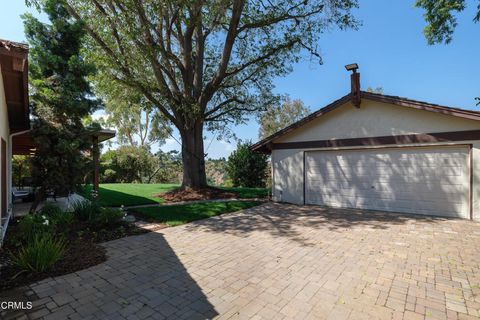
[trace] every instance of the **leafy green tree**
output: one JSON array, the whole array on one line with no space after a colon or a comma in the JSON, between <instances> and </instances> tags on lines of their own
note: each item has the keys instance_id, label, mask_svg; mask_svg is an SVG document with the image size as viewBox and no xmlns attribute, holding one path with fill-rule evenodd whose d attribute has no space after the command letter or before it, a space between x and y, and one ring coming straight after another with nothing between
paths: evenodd
<instances>
[{"instance_id":1,"label":"leafy green tree","mask_svg":"<svg viewBox=\"0 0 480 320\"><path fill-rule=\"evenodd\" d=\"M29 14L23 15L26 36L30 46L30 76L32 111L33 117L32 134L38 147L32 161L32 172L34 183L38 188L32 210L45 198L48 193L61 194L67 194L75 190L80 183L87 169L88 160L83 154L91 147L88 133L82 123L82 118L88 115L98 107L98 101L92 98L92 91L86 78L94 73L95 69L92 65L85 63L80 53L85 33L84 24L76 20L72 20L62 1L52 0L44 0L41 7L48 17L51 23L43 23Z\"/></svg>"},{"instance_id":2,"label":"leafy green tree","mask_svg":"<svg viewBox=\"0 0 480 320\"><path fill-rule=\"evenodd\" d=\"M425 19L428 24L424 29L424 33L428 43L431 45L439 43L443 43L447 44L451 42L453 38L453 34L457 24L456 14L462 12L466 7L466 0L417 0L415 5L426 10L424 15ZM477 24L480 20L480 1L478 2L476 14L473 20ZM477 105L480 105L480 97L476 97Z\"/></svg>"},{"instance_id":3,"label":"leafy green tree","mask_svg":"<svg viewBox=\"0 0 480 320\"><path fill-rule=\"evenodd\" d=\"M23 155L14 155L12 158L12 182L14 186L21 186L22 182L22 178L26 177L30 177L30 161L28 157Z\"/></svg>"},{"instance_id":4,"label":"leafy green tree","mask_svg":"<svg viewBox=\"0 0 480 320\"><path fill-rule=\"evenodd\" d=\"M178 151L174 150L167 152L160 150L154 155L157 159L157 168L154 175L151 180L152 180L158 183L178 183L181 181L182 173L182 160L181 155Z\"/></svg>"},{"instance_id":5,"label":"leafy green tree","mask_svg":"<svg viewBox=\"0 0 480 320\"><path fill-rule=\"evenodd\" d=\"M117 132L117 139L120 144L127 144L131 146L150 147L155 144L159 146L164 144L166 138L170 135L172 130L168 121L142 94L131 88L116 82L114 82L100 71L94 78L95 92L104 102L107 116L104 120L106 126L115 128Z\"/></svg>"},{"instance_id":6,"label":"leafy green tree","mask_svg":"<svg viewBox=\"0 0 480 320\"><path fill-rule=\"evenodd\" d=\"M249 187L266 187L266 182L268 163L268 155L252 151L250 148L251 142L239 143L236 150L232 152L228 159L227 172L234 186Z\"/></svg>"},{"instance_id":7,"label":"leafy green tree","mask_svg":"<svg viewBox=\"0 0 480 320\"><path fill-rule=\"evenodd\" d=\"M300 99L292 100L287 98L282 105L270 105L265 112L261 114L259 122L260 122L259 137L262 139L267 137L295 122L307 116L311 112Z\"/></svg>"},{"instance_id":8,"label":"leafy green tree","mask_svg":"<svg viewBox=\"0 0 480 320\"><path fill-rule=\"evenodd\" d=\"M444 43L450 43L452 40L454 31L457 26L457 21L456 14L462 12L466 7L466 0L417 0L415 6L425 9L424 17L428 25L424 28L424 33L429 44ZM480 2L478 3L476 15L473 20L476 24L480 19Z\"/></svg>"},{"instance_id":9,"label":"leafy green tree","mask_svg":"<svg viewBox=\"0 0 480 320\"><path fill-rule=\"evenodd\" d=\"M224 130L227 123L241 123L267 105L274 103L278 99L272 92L272 79L289 73L293 64L309 54L321 62L318 46L321 33L333 27L345 28L356 27L357 23L350 11L358 5L356 0L307 1L301 0L250 1L238 0L194 1L134 0L118 1L96 0L65 0L72 15L86 23L91 42L86 52L112 81L128 86L140 93L178 129L182 141L183 187L207 187L203 135L205 130Z\"/></svg>"},{"instance_id":10,"label":"leafy green tree","mask_svg":"<svg viewBox=\"0 0 480 320\"><path fill-rule=\"evenodd\" d=\"M155 173L157 166L157 160L147 147L129 146L125 146L121 146L117 149L108 151L101 156L102 174L102 178L103 182L132 183L145 183L149 182Z\"/></svg>"}]
</instances>

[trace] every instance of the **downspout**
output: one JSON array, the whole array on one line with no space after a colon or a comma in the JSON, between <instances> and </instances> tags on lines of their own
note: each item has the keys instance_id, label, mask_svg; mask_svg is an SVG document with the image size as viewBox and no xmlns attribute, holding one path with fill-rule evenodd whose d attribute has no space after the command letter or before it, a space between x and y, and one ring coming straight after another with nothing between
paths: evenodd
<instances>
[{"instance_id":1,"label":"downspout","mask_svg":"<svg viewBox=\"0 0 480 320\"><path fill-rule=\"evenodd\" d=\"M13 137L21 134L28 133L30 129L22 131L13 133L9 135L8 151L7 158L7 164L8 180L7 184L8 188L7 193L7 200L8 204L7 215L4 225L0 225L0 247L2 246L4 238L5 237L9 222L13 215L13 209L12 190L13 186L12 185L12 160L13 156L12 154L13 150L12 147Z\"/></svg>"}]
</instances>

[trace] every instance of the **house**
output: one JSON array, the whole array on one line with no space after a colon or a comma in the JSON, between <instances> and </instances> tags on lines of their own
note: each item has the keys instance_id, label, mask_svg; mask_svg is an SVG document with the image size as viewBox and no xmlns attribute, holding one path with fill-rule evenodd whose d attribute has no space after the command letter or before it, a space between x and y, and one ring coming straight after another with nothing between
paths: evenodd
<instances>
[{"instance_id":1,"label":"house","mask_svg":"<svg viewBox=\"0 0 480 320\"><path fill-rule=\"evenodd\" d=\"M399 97L360 91L360 76L353 65L351 79L351 92L334 102L255 144L251 148L257 151L271 154L272 170L272 194L275 201L299 204L352 208L455 217L480 220L480 112L442 106Z\"/></svg>"},{"instance_id":2,"label":"house","mask_svg":"<svg viewBox=\"0 0 480 320\"><path fill-rule=\"evenodd\" d=\"M2 239L8 222L8 218L11 212L12 195L11 194L11 161L13 152L15 151L12 142L13 137L30 129L29 111L28 90L28 48L26 45L0 39L0 145L0 240Z\"/></svg>"}]
</instances>

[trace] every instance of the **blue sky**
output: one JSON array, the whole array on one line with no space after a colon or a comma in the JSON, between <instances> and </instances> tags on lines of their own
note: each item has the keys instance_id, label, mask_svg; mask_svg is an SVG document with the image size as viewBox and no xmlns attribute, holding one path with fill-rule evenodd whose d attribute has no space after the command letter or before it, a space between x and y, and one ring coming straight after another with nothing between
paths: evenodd
<instances>
[{"instance_id":1,"label":"blue sky","mask_svg":"<svg viewBox=\"0 0 480 320\"><path fill-rule=\"evenodd\" d=\"M423 11L414 7L414 0L360 0L360 9L355 11L356 16L364 22L358 31L345 31L331 30L320 36L320 43L324 64L320 66L307 60L294 66L294 70L288 77L275 79L276 92L289 95L293 98L302 100L314 111L349 92L349 74L342 68L345 64L357 62L360 67L362 89L373 87L383 87L385 93L456 107L480 110L475 105L474 97L480 96L480 88L478 77L480 46L478 39L480 32L480 25L472 22L475 12L476 2L467 0L468 8L458 16L458 25L452 44L428 46L422 33L425 23L422 17ZM23 25L19 16L27 10L22 0L4 2L0 14L0 38L24 42ZM235 142L217 141L208 133L205 141L208 157L215 158L228 155L235 147ZM234 128L238 138L257 140L258 132L258 125L254 119L248 123ZM161 148L166 150L179 149L178 144L172 138Z\"/></svg>"}]
</instances>

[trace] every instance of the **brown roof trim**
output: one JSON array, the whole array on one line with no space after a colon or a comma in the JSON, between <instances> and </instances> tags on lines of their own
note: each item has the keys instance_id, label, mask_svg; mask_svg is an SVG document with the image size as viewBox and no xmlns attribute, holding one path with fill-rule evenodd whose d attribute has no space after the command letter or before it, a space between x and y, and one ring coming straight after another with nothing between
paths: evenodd
<instances>
[{"instance_id":1,"label":"brown roof trim","mask_svg":"<svg viewBox=\"0 0 480 320\"><path fill-rule=\"evenodd\" d=\"M361 98L379 102L393 104L399 106L440 113L447 115L465 118L467 119L480 121L480 112L476 111L462 109L443 106L396 96L392 96L368 92L361 91ZM323 115L337 108L350 101L350 94L347 95L337 100L323 108L298 121L283 129L260 141L250 147L252 150L266 153L270 153L272 148L272 142L276 139Z\"/></svg>"},{"instance_id":2,"label":"brown roof trim","mask_svg":"<svg viewBox=\"0 0 480 320\"><path fill-rule=\"evenodd\" d=\"M440 143L464 141L480 140L480 130L468 130L464 131L458 131L444 132L413 134L369 137L353 138L324 140L304 141L280 143L274 143L270 146L273 150L282 149L314 149L329 148L352 147L380 146L391 145L421 144L424 143Z\"/></svg>"},{"instance_id":3,"label":"brown roof trim","mask_svg":"<svg viewBox=\"0 0 480 320\"><path fill-rule=\"evenodd\" d=\"M27 44L12 41L3 39L0 39L0 48L9 52L13 53L17 52L18 53L22 53L26 54L28 52L29 48Z\"/></svg>"},{"instance_id":4,"label":"brown roof trim","mask_svg":"<svg viewBox=\"0 0 480 320\"><path fill-rule=\"evenodd\" d=\"M347 94L341 98L322 108L316 111L296 122L273 134L258 142L250 147L251 150L262 152L270 153L270 149L268 146L272 141L287 133L288 133L301 126L329 112L341 106L351 100L351 95Z\"/></svg>"},{"instance_id":5,"label":"brown roof trim","mask_svg":"<svg viewBox=\"0 0 480 320\"><path fill-rule=\"evenodd\" d=\"M0 55L5 66L2 63L2 71L4 86L10 83L10 87L21 92L21 100L11 98L18 96L8 91L5 92L7 107L9 111L10 133L26 130L30 128L29 109L28 82L28 45L21 43L0 39ZM13 116L12 112L21 113L19 117ZM15 79L21 76L21 83L17 83Z\"/></svg>"}]
</instances>

